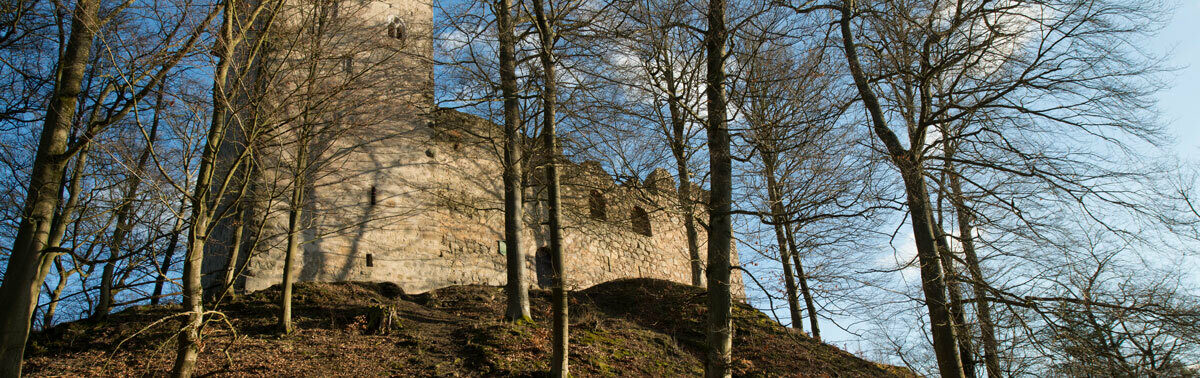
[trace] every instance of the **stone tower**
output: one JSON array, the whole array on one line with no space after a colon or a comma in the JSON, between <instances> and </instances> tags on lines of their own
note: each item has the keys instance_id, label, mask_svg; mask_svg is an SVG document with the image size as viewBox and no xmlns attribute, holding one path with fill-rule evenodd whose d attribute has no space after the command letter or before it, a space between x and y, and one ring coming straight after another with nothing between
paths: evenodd
<instances>
[{"instance_id":1,"label":"stone tower","mask_svg":"<svg viewBox=\"0 0 1200 378\"><path fill-rule=\"evenodd\" d=\"M236 169L248 192L213 233L204 260L205 288L218 288L226 277L237 277L235 290L256 291L281 282L293 183L300 176L304 195L299 220L302 244L297 279L301 281L390 281L413 293L459 284L504 285L505 273L499 128L485 119L433 107L432 4L423 0L286 0L284 26L266 34L266 58L252 65L255 93L245 96L241 117L254 126L231 130L230 139L241 146L222 150L234 155L253 145L253 163ZM664 170L655 171L641 183L615 183L596 162L563 166L564 245L569 285L578 289L621 277L650 277L690 284L690 261L671 176ZM545 247L543 191L540 171L534 171L526 196L525 249L531 285L545 285L550 266ZM742 292L741 276L735 274L735 292ZM701 262L705 250L701 233Z\"/></svg>"}]
</instances>

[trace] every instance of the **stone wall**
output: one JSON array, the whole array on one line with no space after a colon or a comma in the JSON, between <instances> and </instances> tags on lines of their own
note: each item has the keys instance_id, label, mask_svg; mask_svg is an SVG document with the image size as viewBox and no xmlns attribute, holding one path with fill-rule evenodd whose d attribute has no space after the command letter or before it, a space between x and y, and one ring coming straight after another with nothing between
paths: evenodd
<instances>
[{"instance_id":1,"label":"stone wall","mask_svg":"<svg viewBox=\"0 0 1200 378\"><path fill-rule=\"evenodd\" d=\"M428 3L405 2L403 6L369 6L363 15L382 28L392 9L404 9L411 34L405 48L412 55L383 66L390 74L363 70L364 77L399 78L391 85L409 88L405 92L353 89L338 97L338 102L365 97L373 100L339 111L336 131L314 134L309 151L313 164L304 174L307 180L300 224L302 246L297 279L303 281L391 281L414 293L460 284L504 285L506 279L503 247L503 205L498 126L481 119L451 110L432 111L432 66L428 59L431 11ZM575 290L622 277L651 277L691 284L686 235L676 201L675 183L665 170L657 170L640 183L616 183L595 163L566 163L562 167L563 232L568 284ZM242 221L251 236L243 240L235 267L242 272L236 287L250 292L281 282L285 249L292 170L298 131L285 131L255 142L261 152L248 176L253 184L246 211L222 222L214 233L204 260L205 287L216 287L232 253L233 221ZM523 245L531 286L548 285L549 257L543 247L548 245L541 169L534 169L527 178L525 230ZM734 291L742 295L744 289L739 274L734 273ZM704 232L700 232L701 262L706 252Z\"/></svg>"}]
</instances>

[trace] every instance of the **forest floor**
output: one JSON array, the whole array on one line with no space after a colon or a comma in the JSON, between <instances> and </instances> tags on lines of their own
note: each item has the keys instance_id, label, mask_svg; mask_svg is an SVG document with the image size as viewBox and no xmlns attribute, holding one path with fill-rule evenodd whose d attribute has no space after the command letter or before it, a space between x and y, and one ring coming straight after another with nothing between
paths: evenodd
<instances>
[{"instance_id":1,"label":"forest floor","mask_svg":"<svg viewBox=\"0 0 1200 378\"><path fill-rule=\"evenodd\" d=\"M533 290L530 294L534 323L511 323L502 321L505 297L502 288L483 286L456 286L416 295L405 294L396 285L385 283L299 283L294 300L296 332L281 336L276 327L278 287L243 296L215 309L224 315L215 315L207 322L197 376L542 376L547 374L551 339L549 291ZM705 290L654 279L626 279L606 283L570 294L570 369L574 376L701 376ZM31 335L24 371L31 376L164 376L173 363L175 344L173 334L182 325L178 305L135 306L101 320L88 320L64 324ZM873 363L784 327L746 304L735 306L734 370L736 376L891 377L914 377L907 369ZM387 334L376 334L379 315L395 311Z\"/></svg>"}]
</instances>

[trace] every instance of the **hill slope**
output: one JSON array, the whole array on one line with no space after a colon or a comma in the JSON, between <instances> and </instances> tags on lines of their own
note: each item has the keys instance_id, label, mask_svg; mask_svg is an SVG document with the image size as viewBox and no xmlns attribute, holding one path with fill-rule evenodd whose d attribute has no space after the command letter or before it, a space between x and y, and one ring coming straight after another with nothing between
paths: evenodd
<instances>
[{"instance_id":1,"label":"hill slope","mask_svg":"<svg viewBox=\"0 0 1200 378\"><path fill-rule=\"evenodd\" d=\"M539 376L548 371L550 329L548 291L531 291L535 324L512 324L500 321L505 299L501 288L478 286L451 287L419 295L404 295L396 285L384 283L302 283L297 286L295 309L297 333L283 337L274 332L277 288L251 294L218 308L227 318L217 316L209 323L197 373L227 376L285 375L296 376L352 376L371 375L434 376ZM571 294L571 372L577 376L695 376L701 374L703 289L660 280L635 279L610 282ZM171 365L175 343L170 335L181 324L178 317L157 322L177 311L177 306L140 306L115 314L103 321L84 321L60 325L32 335L25 371L31 375L162 375ZM812 376L867 377L912 376L906 370L875 364L781 327L764 314L743 304L735 308L734 365L737 376ZM380 315L394 312L389 332L379 331Z\"/></svg>"}]
</instances>

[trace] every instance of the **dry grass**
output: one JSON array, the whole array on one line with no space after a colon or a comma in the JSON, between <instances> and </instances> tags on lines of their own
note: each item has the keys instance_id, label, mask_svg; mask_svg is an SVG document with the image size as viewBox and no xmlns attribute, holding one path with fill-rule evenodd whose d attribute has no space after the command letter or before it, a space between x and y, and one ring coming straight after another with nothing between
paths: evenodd
<instances>
[{"instance_id":1,"label":"dry grass","mask_svg":"<svg viewBox=\"0 0 1200 378\"><path fill-rule=\"evenodd\" d=\"M534 324L513 324L500 321L505 299L501 288L478 286L451 287L420 295L405 295L395 285L374 283L301 283L295 298L297 333L279 336L274 327L278 290L268 289L219 307L236 332L223 322L212 321L205 330L205 342L198 368L200 374L212 376L545 376L550 356L548 292L531 292ZM571 372L577 376L695 376L701 374L703 289L657 280L615 280L571 295ZM164 375L171 365L174 347L173 333L181 323L171 318L139 334L140 329L179 310L174 306L141 306L114 314L104 321L84 321L61 325L33 335L25 369L30 375L149 376ZM735 308L734 362L739 376L794 376L867 377L912 376L905 372L880 366L785 329L744 304ZM377 305L394 306L399 316L395 331L385 336L364 334L368 313Z\"/></svg>"}]
</instances>

